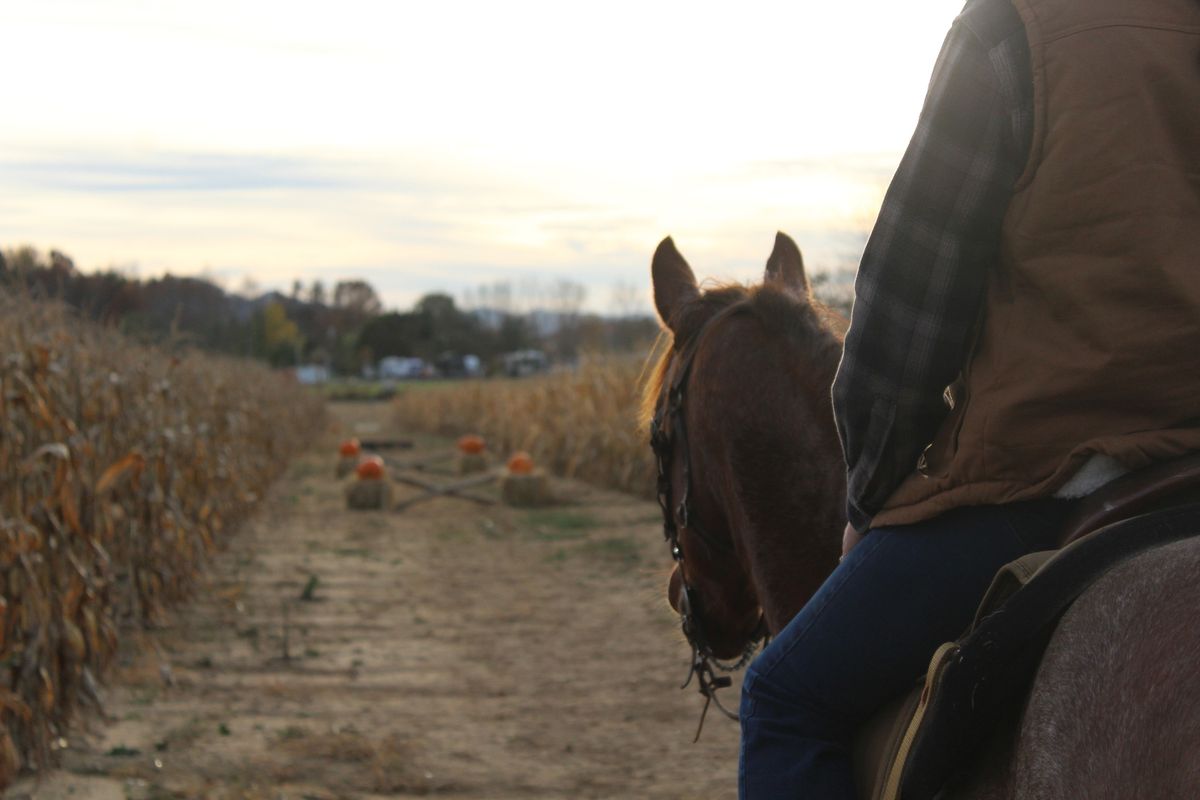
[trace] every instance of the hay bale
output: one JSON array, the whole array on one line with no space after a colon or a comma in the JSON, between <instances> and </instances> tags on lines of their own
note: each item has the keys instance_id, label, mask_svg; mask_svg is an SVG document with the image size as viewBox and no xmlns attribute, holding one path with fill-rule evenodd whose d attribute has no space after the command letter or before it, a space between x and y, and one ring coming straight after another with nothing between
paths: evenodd
<instances>
[{"instance_id":1,"label":"hay bale","mask_svg":"<svg viewBox=\"0 0 1200 800\"><path fill-rule=\"evenodd\" d=\"M554 499L547 476L543 470L535 469L532 473L526 474L507 473L501 478L500 487L502 500L507 505L520 508L526 508L547 506L554 504Z\"/></svg>"},{"instance_id":2,"label":"hay bale","mask_svg":"<svg viewBox=\"0 0 1200 800\"><path fill-rule=\"evenodd\" d=\"M487 457L483 452L475 453L460 452L458 457L457 468L458 475L468 475L486 472L489 468L489 462Z\"/></svg>"},{"instance_id":3,"label":"hay bale","mask_svg":"<svg viewBox=\"0 0 1200 800\"><path fill-rule=\"evenodd\" d=\"M350 456L340 456L336 468L336 478L340 480L353 473L359 461L359 455L355 454Z\"/></svg>"},{"instance_id":4,"label":"hay bale","mask_svg":"<svg viewBox=\"0 0 1200 800\"><path fill-rule=\"evenodd\" d=\"M382 510L390 508L392 504L392 486L390 482L385 480L354 480L347 484L344 491L348 510Z\"/></svg>"}]
</instances>

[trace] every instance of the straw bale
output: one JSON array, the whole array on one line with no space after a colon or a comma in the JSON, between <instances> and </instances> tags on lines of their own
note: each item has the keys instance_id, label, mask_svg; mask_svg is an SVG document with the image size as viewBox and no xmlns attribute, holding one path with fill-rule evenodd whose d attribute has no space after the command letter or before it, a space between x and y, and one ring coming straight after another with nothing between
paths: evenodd
<instances>
[{"instance_id":1,"label":"straw bale","mask_svg":"<svg viewBox=\"0 0 1200 800\"><path fill-rule=\"evenodd\" d=\"M501 479L500 485L501 497L506 505L522 508L541 507L554 504L554 498L550 488L549 482L544 470L536 469L532 473L526 474L505 473Z\"/></svg>"},{"instance_id":2,"label":"straw bale","mask_svg":"<svg viewBox=\"0 0 1200 800\"><path fill-rule=\"evenodd\" d=\"M348 510L383 510L391 507L393 492L391 483L386 480L352 480L345 485L344 493Z\"/></svg>"},{"instance_id":3,"label":"straw bale","mask_svg":"<svg viewBox=\"0 0 1200 800\"><path fill-rule=\"evenodd\" d=\"M486 472L489 468L489 458L483 453L469 453L462 452L458 453L457 468L458 475L468 475Z\"/></svg>"}]
</instances>

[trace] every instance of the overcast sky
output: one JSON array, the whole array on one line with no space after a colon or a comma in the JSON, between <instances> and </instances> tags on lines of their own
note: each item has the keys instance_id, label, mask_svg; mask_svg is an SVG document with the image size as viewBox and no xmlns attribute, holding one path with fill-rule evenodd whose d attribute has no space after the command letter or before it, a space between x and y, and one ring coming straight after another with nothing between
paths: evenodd
<instances>
[{"instance_id":1,"label":"overcast sky","mask_svg":"<svg viewBox=\"0 0 1200 800\"><path fill-rule=\"evenodd\" d=\"M480 284L571 278L588 286L590 308L605 311L615 285L638 286L649 309L648 262L656 242L670 233L701 276L750 279L759 274L777 228L794 235L812 268L853 265L916 119L934 59L962 0L702 3L624 2L266 1L0 0L5 42L0 51L0 108L0 245L62 249L84 269L117 266L143 275L208 273L236 289L248 275L265 288L359 276L376 285L388 306L405 308L426 291L462 292Z\"/></svg>"}]
</instances>

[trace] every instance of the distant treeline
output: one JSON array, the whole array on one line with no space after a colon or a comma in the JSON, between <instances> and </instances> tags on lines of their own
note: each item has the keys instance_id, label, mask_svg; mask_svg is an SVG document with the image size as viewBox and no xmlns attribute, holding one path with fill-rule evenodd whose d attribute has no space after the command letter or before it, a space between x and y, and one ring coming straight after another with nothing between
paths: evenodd
<instances>
[{"instance_id":1,"label":"distant treeline","mask_svg":"<svg viewBox=\"0 0 1200 800\"><path fill-rule=\"evenodd\" d=\"M0 287L38 299L58 299L85 317L107 324L142 340L203 349L264 360L278 367L317 362L329 366L335 373L352 375L388 356L420 357L431 363L472 353L491 366L503 353L532 348L543 349L554 359L570 359L585 351L627 351L645 348L658 332L657 323L649 317L633 315L615 318L582 313L583 286L560 281L559 302L548 310L520 313L494 308L463 310L449 294L426 294L409 312L385 312L374 287L362 280L339 281L329 292L319 280L307 287L296 280L290 294L271 292L255 296L230 293L205 278L166 276L143 280L114 271L80 272L69 256L54 250L44 255L30 246L0 251Z\"/></svg>"}]
</instances>

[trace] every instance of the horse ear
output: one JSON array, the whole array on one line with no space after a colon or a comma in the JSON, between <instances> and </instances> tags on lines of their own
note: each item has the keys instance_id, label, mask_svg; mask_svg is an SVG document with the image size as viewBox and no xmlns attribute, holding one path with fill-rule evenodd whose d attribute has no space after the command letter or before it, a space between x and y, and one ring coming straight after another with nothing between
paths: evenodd
<instances>
[{"instance_id":1,"label":"horse ear","mask_svg":"<svg viewBox=\"0 0 1200 800\"><path fill-rule=\"evenodd\" d=\"M656 308L663 323L670 327L673 318L679 309L699 296L699 291L693 271L676 248L671 237L667 237L658 246L652 259L652 278Z\"/></svg>"},{"instance_id":2,"label":"horse ear","mask_svg":"<svg viewBox=\"0 0 1200 800\"><path fill-rule=\"evenodd\" d=\"M774 248L767 262L764 281L768 283L773 283L792 290L803 296L809 295L810 287L805 272L801 252L793 240L782 232L777 232Z\"/></svg>"}]
</instances>

